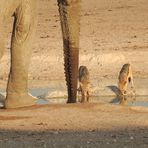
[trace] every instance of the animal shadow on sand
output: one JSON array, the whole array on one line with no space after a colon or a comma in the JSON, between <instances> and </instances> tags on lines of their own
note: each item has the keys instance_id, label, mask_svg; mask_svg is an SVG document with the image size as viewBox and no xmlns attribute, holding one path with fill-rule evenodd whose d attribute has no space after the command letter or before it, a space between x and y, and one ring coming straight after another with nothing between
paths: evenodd
<instances>
[{"instance_id":1,"label":"animal shadow on sand","mask_svg":"<svg viewBox=\"0 0 148 148\"><path fill-rule=\"evenodd\" d=\"M119 101L120 101L118 96L119 96L120 91L117 86L113 85L109 85L111 86L107 86L111 91L115 93L116 97L109 102L112 103L119 103Z\"/></svg>"}]
</instances>

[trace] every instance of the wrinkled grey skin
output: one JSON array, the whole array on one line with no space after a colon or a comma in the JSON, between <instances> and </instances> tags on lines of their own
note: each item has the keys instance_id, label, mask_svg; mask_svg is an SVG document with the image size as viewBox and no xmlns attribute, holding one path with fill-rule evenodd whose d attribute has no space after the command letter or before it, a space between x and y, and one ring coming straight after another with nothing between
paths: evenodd
<instances>
[{"instance_id":1,"label":"wrinkled grey skin","mask_svg":"<svg viewBox=\"0 0 148 148\"><path fill-rule=\"evenodd\" d=\"M13 31L11 41L11 65L9 77L7 87L7 92L5 104L5 108L15 108L29 106L35 104L36 98L28 94L27 83L28 85L28 69L30 61L31 49L31 40L34 33L35 24L36 18L36 0L0 0L0 58L3 56L5 44L5 28L4 26L7 22L7 18L14 16ZM59 11L62 29L63 38L65 69L65 73L68 91L68 103L72 103L76 102L77 83L78 65L79 43L79 24L80 0L58 0Z\"/></svg>"},{"instance_id":2,"label":"wrinkled grey skin","mask_svg":"<svg viewBox=\"0 0 148 148\"><path fill-rule=\"evenodd\" d=\"M3 26L7 23L7 19L12 16L14 17L13 31L11 41L11 65L9 77L7 87L7 92L5 104L5 108L14 108L34 105L35 103L36 98L28 94L27 86L28 80L28 69L30 61L31 49L31 40L34 33L34 28L36 17L35 19L36 13L36 0L0 0L0 31L0 58L1 58L4 52L5 40L4 41L5 35L5 26Z\"/></svg>"}]
</instances>

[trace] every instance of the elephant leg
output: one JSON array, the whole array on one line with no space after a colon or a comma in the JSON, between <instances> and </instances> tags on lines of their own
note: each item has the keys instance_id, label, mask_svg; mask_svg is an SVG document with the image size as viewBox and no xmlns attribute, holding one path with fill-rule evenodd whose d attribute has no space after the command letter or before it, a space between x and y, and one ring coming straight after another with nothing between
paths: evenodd
<instances>
[{"instance_id":1,"label":"elephant leg","mask_svg":"<svg viewBox=\"0 0 148 148\"><path fill-rule=\"evenodd\" d=\"M3 24L1 23L2 21L0 19L0 59L1 59L4 53L5 47L5 36Z\"/></svg>"},{"instance_id":2,"label":"elephant leg","mask_svg":"<svg viewBox=\"0 0 148 148\"><path fill-rule=\"evenodd\" d=\"M14 16L15 17L13 31L11 45L11 65L8 83L7 88L7 94L5 104L5 108L13 108L29 106L35 104L36 100L36 98L28 94L28 88L27 90L28 80L28 70L30 61L31 49L31 40L33 36L34 32L34 28L35 10L35 1L37 0L23 0L17 8L15 13Z\"/></svg>"},{"instance_id":3,"label":"elephant leg","mask_svg":"<svg viewBox=\"0 0 148 148\"><path fill-rule=\"evenodd\" d=\"M3 55L5 50L6 40L6 29L5 29L8 22L8 18L10 18L14 12L15 8L16 10L16 5L20 4L18 2L18 0L12 0L8 2L9 1L4 0L0 0L0 59L1 59Z\"/></svg>"},{"instance_id":4,"label":"elephant leg","mask_svg":"<svg viewBox=\"0 0 148 148\"><path fill-rule=\"evenodd\" d=\"M4 25L5 19L4 13L5 14L3 6L2 8L3 3L1 1L0 3L0 59L1 59L4 53L5 49L5 45L6 41L5 43L6 34L5 31L6 33Z\"/></svg>"},{"instance_id":5,"label":"elephant leg","mask_svg":"<svg viewBox=\"0 0 148 148\"><path fill-rule=\"evenodd\" d=\"M64 58L64 63L66 80L68 92L68 99L67 103L74 103L76 102L77 92L77 83L78 73L79 55L79 41L80 23L80 0L58 0L59 11L60 15L61 25L63 38Z\"/></svg>"}]
</instances>

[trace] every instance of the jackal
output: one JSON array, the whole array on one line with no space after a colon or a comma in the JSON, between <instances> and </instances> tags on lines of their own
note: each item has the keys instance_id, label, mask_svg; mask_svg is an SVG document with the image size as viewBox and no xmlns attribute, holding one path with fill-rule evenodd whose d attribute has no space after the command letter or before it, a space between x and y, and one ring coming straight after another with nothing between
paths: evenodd
<instances>
[{"instance_id":1,"label":"jackal","mask_svg":"<svg viewBox=\"0 0 148 148\"><path fill-rule=\"evenodd\" d=\"M131 96L132 95L135 95L134 85L133 80L132 69L130 64L129 63L125 64L124 64L119 74L118 80L119 78L118 86L120 93L119 91L119 96L120 102L121 104L125 104L127 99L126 97L128 94L127 90L128 84L131 84L131 90L130 94L132 92Z\"/></svg>"},{"instance_id":2,"label":"jackal","mask_svg":"<svg viewBox=\"0 0 148 148\"><path fill-rule=\"evenodd\" d=\"M90 88L89 72L86 66L80 66L79 69L79 86L78 91L80 91L81 95L81 101L79 102L89 102Z\"/></svg>"}]
</instances>

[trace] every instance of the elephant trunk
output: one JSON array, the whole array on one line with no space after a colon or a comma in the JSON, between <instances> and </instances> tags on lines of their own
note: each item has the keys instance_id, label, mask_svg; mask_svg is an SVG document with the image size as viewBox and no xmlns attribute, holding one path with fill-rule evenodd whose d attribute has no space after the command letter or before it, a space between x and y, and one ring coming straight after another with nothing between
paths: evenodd
<instances>
[{"instance_id":1,"label":"elephant trunk","mask_svg":"<svg viewBox=\"0 0 148 148\"><path fill-rule=\"evenodd\" d=\"M79 41L80 23L80 0L58 0L59 10L61 23L63 39L64 53L64 62L66 80L68 92L68 99L67 103L74 103L76 102L77 92L77 82L78 74L79 56Z\"/></svg>"}]
</instances>

